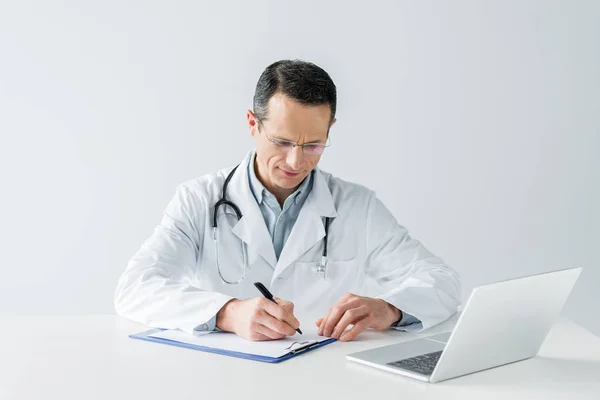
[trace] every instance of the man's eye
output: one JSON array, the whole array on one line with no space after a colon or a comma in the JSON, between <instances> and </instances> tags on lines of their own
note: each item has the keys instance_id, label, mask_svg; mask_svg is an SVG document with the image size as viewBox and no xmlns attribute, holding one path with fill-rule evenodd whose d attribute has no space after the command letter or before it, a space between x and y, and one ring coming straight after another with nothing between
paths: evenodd
<instances>
[{"instance_id":1,"label":"man's eye","mask_svg":"<svg viewBox=\"0 0 600 400\"><path fill-rule=\"evenodd\" d=\"M324 147L324 145L320 144L309 144L311 145L306 145L304 151L309 154L313 154L320 153L323 151Z\"/></svg>"},{"instance_id":2,"label":"man's eye","mask_svg":"<svg viewBox=\"0 0 600 400\"><path fill-rule=\"evenodd\" d=\"M279 145L278 146L286 147L290 147L294 144L293 143L285 141L278 140L274 140L275 144Z\"/></svg>"}]
</instances>

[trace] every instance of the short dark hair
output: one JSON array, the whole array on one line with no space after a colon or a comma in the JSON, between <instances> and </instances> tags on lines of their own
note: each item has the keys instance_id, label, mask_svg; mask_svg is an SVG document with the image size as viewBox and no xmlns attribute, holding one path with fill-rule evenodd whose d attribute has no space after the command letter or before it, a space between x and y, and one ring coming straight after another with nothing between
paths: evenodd
<instances>
[{"instance_id":1,"label":"short dark hair","mask_svg":"<svg viewBox=\"0 0 600 400\"><path fill-rule=\"evenodd\" d=\"M268 66L261 75L256 86L253 103L254 113L259 121L266 120L268 111L267 104L271 97L277 93L281 93L294 100L306 105L329 105L331 111L330 124L334 121L336 110L336 86L327 72L320 67L312 63L300 60L280 60Z\"/></svg>"}]
</instances>

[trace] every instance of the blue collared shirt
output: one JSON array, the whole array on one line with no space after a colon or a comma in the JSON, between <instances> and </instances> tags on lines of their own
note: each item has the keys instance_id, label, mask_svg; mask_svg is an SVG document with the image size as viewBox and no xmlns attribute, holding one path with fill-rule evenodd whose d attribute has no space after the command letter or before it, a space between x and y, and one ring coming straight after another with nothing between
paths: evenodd
<instances>
[{"instance_id":1,"label":"blue collared shirt","mask_svg":"<svg viewBox=\"0 0 600 400\"><path fill-rule=\"evenodd\" d=\"M281 207L275 196L267 190L257 177L254 169L256 153L254 152L248 165L249 185L252 193L258 204L273 242L275 253L278 259L297 219L304 203L312 189L314 170L309 174L295 192L290 195L284 202L283 207ZM420 324L421 321L409 314L403 312L401 320L391 325L398 328L414 324ZM204 324L199 325L195 330L200 331L211 331L216 329L216 315Z\"/></svg>"}]
</instances>

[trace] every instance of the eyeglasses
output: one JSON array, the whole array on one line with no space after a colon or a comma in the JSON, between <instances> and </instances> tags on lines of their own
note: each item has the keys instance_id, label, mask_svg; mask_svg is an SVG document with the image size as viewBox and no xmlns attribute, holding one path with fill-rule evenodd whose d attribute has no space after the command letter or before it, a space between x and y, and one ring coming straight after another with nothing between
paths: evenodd
<instances>
[{"instance_id":1,"label":"eyeglasses","mask_svg":"<svg viewBox=\"0 0 600 400\"><path fill-rule=\"evenodd\" d=\"M259 124L264 130L265 135L269 141L273 143L279 151L285 152L287 153L294 149L297 146L301 146L303 151L304 155L310 156L314 156L321 155L326 147L330 147L330 140L328 135L326 143L310 143L298 144L294 142L281 139L271 138L268 133L262 121L259 121Z\"/></svg>"}]
</instances>

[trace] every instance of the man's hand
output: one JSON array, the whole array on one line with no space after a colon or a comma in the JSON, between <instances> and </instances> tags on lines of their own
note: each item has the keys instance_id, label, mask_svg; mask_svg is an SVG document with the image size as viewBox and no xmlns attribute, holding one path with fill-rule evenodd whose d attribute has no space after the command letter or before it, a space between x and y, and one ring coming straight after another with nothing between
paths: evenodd
<instances>
[{"instance_id":1,"label":"man's hand","mask_svg":"<svg viewBox=\"0 0 600 400\"><path fill-rule=\"evenodd\" d=\"M341 341L350 341L367 328L382 330L401 319L402 315L401 311L383 300L358 296L347 292L334 306L332 306L329 310L326 316L317 320L316 324L319 329L318 334L323 336L335 338ZM345 333L344 332L350 324L355 325Z\"/></svg>"},{"instance_id":2,"label":"man's hand","mask_svg":"<svg viewBox=\"0 0 600 400\"><path fill-rule=\"evenodd\" d=\"M258 297L246 300L242 300L234 299L225 304L217 314L216 323L217 327L224 331L233 332L246 339L255 341L281 339L287 336L292 336L296 333L295 329L299 327L299 323L292 313L294 308L293 303L276 298L278 305L263 297Z\"/></svg>"}]
</instances>

